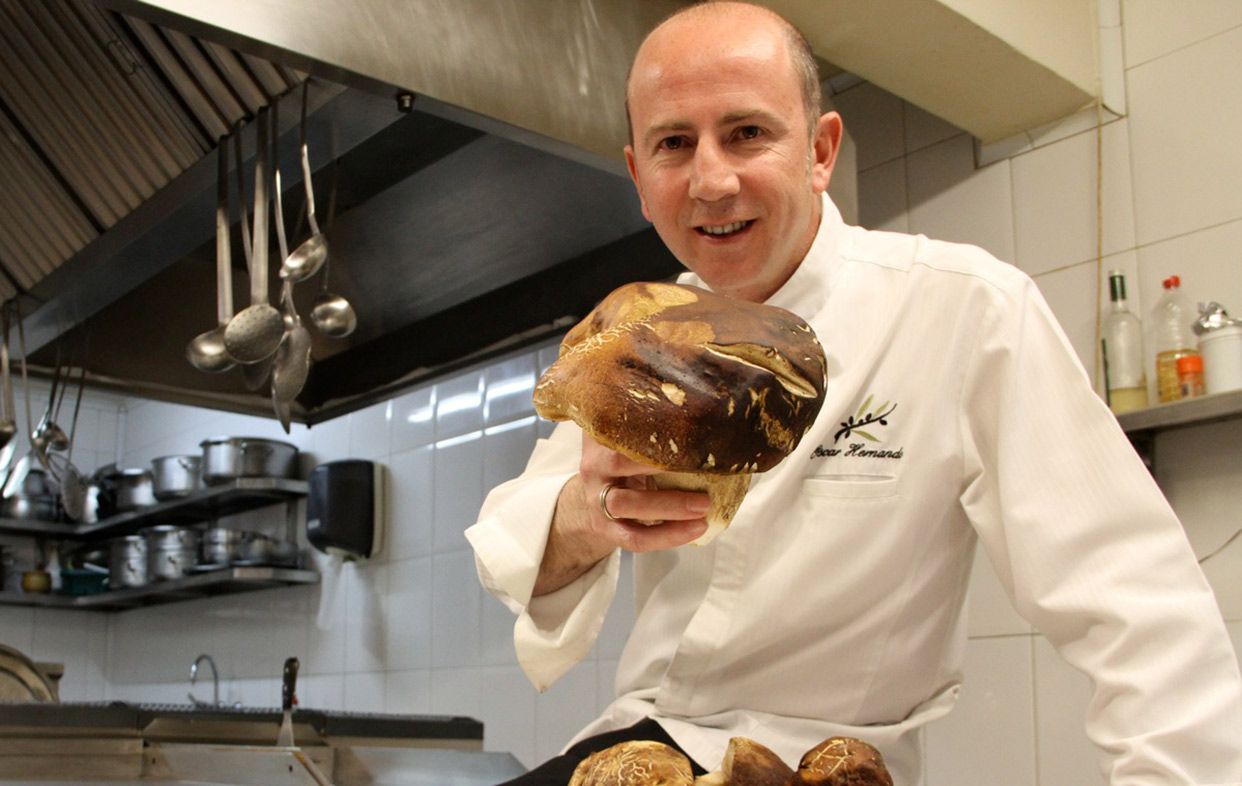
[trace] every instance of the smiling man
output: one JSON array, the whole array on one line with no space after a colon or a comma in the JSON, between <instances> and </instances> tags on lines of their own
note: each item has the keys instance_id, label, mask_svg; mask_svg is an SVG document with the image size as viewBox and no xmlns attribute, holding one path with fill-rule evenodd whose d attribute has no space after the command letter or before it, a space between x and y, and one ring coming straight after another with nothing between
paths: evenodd
<instances>
[{"instance_id":1,"label":"smiling man","mask_svg":"<svg viewBox=\"0 0 1242 786\"><path fill-rule=\"evenodd\" d=\"M843 131L837 113L819 114L817 78L796 62L810 58L794 31L772 32L784 24L759 8L737 8L724 36L718 9L695 10L653 32L641 47L630 73L627 95L633 142L625 148L626 160L645 214L674 255L715 291L759 303L777 291L802 261L814 240L821 213L821 196L828 186Z\"/></svg>"},{"instance_id":2,"label":"smiling man","mask_svg":"<svg viewBox=\"0 0 1242 786\"><path fill-rule=\"evenodd\" d=\"M562 786L583 757L625 739L658 740L686 752L698 773L718 766L732 736L754 738L790 764L827 737L856 737L879 747L898 786L921 784L920 731L951 710L962 687L967 583L977 546L983 550L1020 613L1095 685L1086 725L1111 785L1242 784L1242 678L1218 608L1175 516L1090 382L1030 278L975 247L848 226L826 195L843 128L836 113L822 114L814 59L802 36L775 13L749 4L719 2L688 7L656 27L637 52L626 90L632 140L624 152L644 213L688 272L680 281L792 311L811 325L827 352L828 385L820 415L792 454L753 482L729 528L708 546L680 548L705 532L706 495L650 487L653 469L605 449L565 422L538 444L522 476L492 490L468 535L483 584L514 611L516 657L536 688L544 690L590 652L616 590L624 551L633 552L635 623L619 663L615 699L566 751L512 784Z\"/></svg>"}]
</instances>

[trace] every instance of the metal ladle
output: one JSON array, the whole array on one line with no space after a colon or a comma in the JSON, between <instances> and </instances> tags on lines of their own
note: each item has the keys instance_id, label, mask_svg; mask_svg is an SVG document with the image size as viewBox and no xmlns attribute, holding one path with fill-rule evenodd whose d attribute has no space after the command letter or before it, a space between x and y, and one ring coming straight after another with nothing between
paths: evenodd
<instances>
[{"instance_id":1,"label":"metal ladle","mask_svg":"<svg viewBox=\"0 0 1242 786\"><path fill-rule=\"evenodd\" d=\"M0 317L0 331L2 331L2 343L0 343L0 385L2 389L0 396L0 404L4 409L0 418L0 466L7 466L14 450L12 441L18 431L14 398L10 370L9 347L9 310L5 306Z\"/></svg>"},{"instance_id":2,"label":"metal ladle","mask_svg":"<svg viewBox=\"0 0 1242 786\"><path fill-rule=\"evenodd\" d=\"M219 143L218 152L217 204L216 210L217 284L217 327L198 335L187 344L186 355L190 363L199 370L214 373L227 371L236 364L228 354L224 342L225 329L233 316L233 307L228 205L228 142L225 138Z\"/></svg>"},{"instance_id":3,"label":"metal ladle","mask_svg":"<svg viewBox=\"0 0 1242 786\"><path fill-rule=\"evenodd\" d=\"M340 295L329 292L328 283L330 270L330 261L325 259L321 292L313 302L310 317L312 323L322 334L335 338L342 338L351 334L357 326L357 316L352 306L347 299ZM328 220L330 226L335 212L337 166L334 162L331 196L329 203Z\"/></svg>"},{"instance_id":4,"label":"metal ladle","mask_svg":"<svg viewBox=\"0 0 1242 786\"><path fill-rule=\"evenodd\" d=\"M251 288L251 305L234 316L226 327L224 337L226 352L240 363L253 364L268 358L276 351L284 332L284 324L280 312L268 302L268 171L269 150L266 117L267 112L265 107L259 111L257 126L257 150L255 176L253 251L250 270Z\"/></svg>"},{"instance_id":5,"label":"metal ladle","mask_svg":"<svg viewBox=\"0 0 1242 786\"><path fill-rule=\"evenodd\" d=\"M308 222L312 234L290 254L284 256L279 275L284 279L296 283L309 279L322 267L328 255L328 248L326 239L321 232L316 219L314 203L313 185L309 161L306 134L307 97L308 81L303 83L301 111L300 136L300 154L304 185L306 194L306 206Z\"/></svg>"},{"instance_id":6,"label":"metal ladle","mask_svg":"<svg viewBox=\"0 0 1242 786\"><path fill-rule=\"evenodd\" d=\"M271 395L275 412L286 434L290 432L291 404L305 384L310 368L311 337L297 313L293 299L293 279L286 277L282 285L281 301L285 330L273 362ZM278 245L282 257L288 258L283 215L282 190L277 152L273 149L273 163L274 199ZM275 108L272 114L274 126L276 115Z\"/></svg>"}]
</instances>

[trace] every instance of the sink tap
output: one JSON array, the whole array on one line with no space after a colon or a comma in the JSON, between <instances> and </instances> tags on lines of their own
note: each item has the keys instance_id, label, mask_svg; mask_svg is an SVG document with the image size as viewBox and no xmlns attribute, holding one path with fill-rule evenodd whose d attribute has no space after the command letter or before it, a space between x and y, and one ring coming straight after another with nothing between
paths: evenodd
<instances>
[{"instance_id":1,"label":"sink tap","mask_svg":"<svg viewBox=\"0 0 1242 786\"><path fill-rule=\"evenodd\" d=\"M190 672L190 683L192 688L195 684L200 663L204 661L211 667L213 682L213 700L210 705L198 699L194 696L192 691L187 693L188 698L196 707L211 706L219 706L219 676L217 667L213 658L208 654L204 653L199 655L192 664Z\"/></svg>"}]
</instances>

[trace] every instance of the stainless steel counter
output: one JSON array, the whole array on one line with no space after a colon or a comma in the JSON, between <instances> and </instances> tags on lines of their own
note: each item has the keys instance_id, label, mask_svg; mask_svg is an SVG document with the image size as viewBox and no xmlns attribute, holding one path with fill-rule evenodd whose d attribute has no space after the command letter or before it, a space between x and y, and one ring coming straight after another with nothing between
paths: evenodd
<instances>
[{"instance_id":1,"label":"stainless steel counter","mask_svg":"<svg viewBox=\"0 0 1242 786\"><path fill-rule=\"evenodd\" d=\"M482 752L483 726L478 720L460 716L383 714L300 709L293 711L295 748L275 746L282 712L273 708L238 708L113 702L72 704L0 704L0 784L37 778L40 783L134 784L151 782L288 785L317 784L403 784L447 786L490 786L525 771L509 754Z\"/></svg>"}]
</instances>

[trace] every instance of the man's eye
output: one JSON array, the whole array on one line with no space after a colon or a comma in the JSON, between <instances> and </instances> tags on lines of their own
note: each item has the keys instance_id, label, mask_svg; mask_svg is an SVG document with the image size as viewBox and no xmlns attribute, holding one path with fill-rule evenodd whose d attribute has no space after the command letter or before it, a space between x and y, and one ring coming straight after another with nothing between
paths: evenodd
<instances>
[{"instance_id":1,"label":"man's eye","mask_svg":"<svg viewBox=\"0 0 1242 786\"><path fill-rule=\"evenodd\" d=\"M685 144L684 138L679 136L672 136L660 140L658 147L663 150L667 150L671 151L681 149Z\"/></svg>"},{"instance_id":2,"label":"man's eye","mask_svg":"<svg viewBox=\"0 0 1242 786\"><path fill-rule=\"evenodd\" d=\"M751 125L740 127L737 132L737 136L741 139L746 139L746 140L758 138L762 133L761 129L757 126Z\"/></svg>"}]
</instances>

